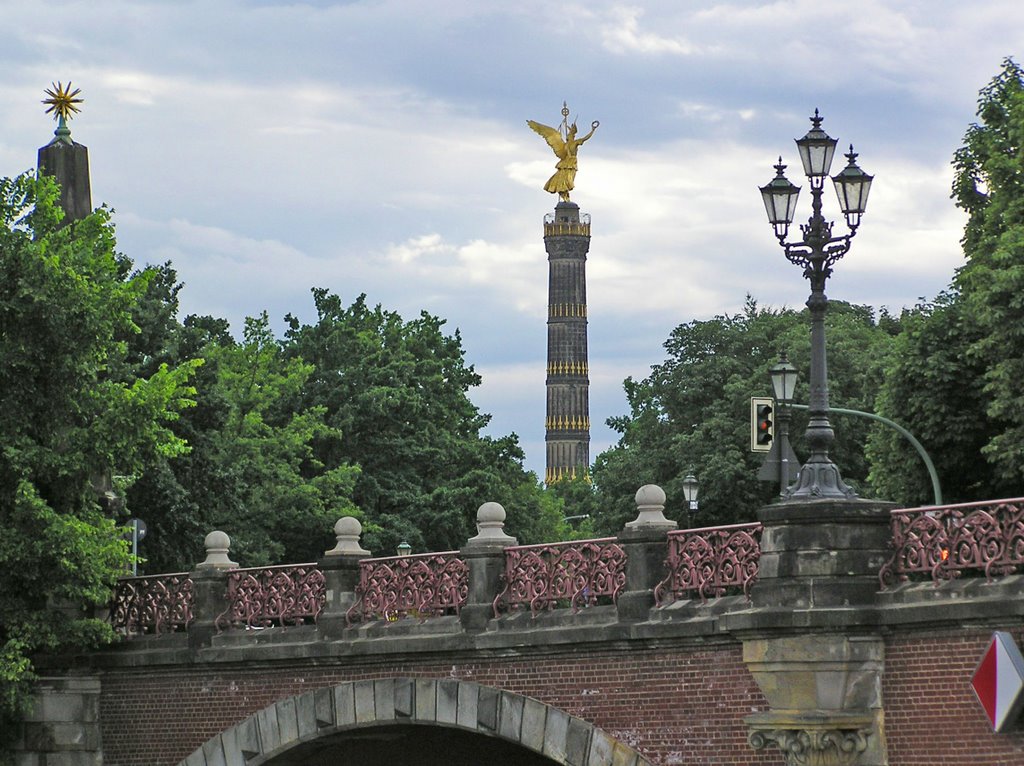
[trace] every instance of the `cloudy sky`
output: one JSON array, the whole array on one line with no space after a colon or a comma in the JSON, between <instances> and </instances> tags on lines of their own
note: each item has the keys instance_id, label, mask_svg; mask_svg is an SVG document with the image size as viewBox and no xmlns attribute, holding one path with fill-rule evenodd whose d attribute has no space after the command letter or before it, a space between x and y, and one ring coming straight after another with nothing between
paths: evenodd
<instances>
[{"instance_id":1,"label":"cloudy sky","mask_svg":"<svg viewBox=\"0 0 1024 766\"><path fill-rule=\"evenodd\" d=\"M950 160L974 114L978 90L996 74L1004 57L1024 58L1024 5L1018 0L776 0L589 1L377 0L368 2L201 0L1 1L0 6L0 176L28 170L54 127L39 101L52 80L72 81L86 101L71 126L75 140L90 147L93 201L114 207L120 249L141 264L172 261L184 283L182 312L224 316L238 329L244 316L267 310L279 329L284 313L314 319L310 288L323 285L350 301L359 294L411 318L424 308L461 331L468 358L484 378L473 400L493 416L492 433L519 433L530 468L543 474L544 373L547 268L541 222L557 201L541 189L555 162L550 150L525 124L526 118L555 125L564 99L582 126L600 119L600 129L582 149L573 199L594 221L588 271L593 456L615 440L604 419L627 411L621 380L645 375L663 356L661 344L676 324L741 309L748 292L763 304L797 306L806 298L807 285L774 242L756 187L770 180L779 153L791 165L790 180L801 182L793 139L805 134L815 107L842 148L853 142L862 168L876 178L867 215L850 253L836 268L829 296L897 310L944 289L960 259L962 217L949 200ZM804 198L797 216L810 215Z\"/></svg>"}]
</instances>

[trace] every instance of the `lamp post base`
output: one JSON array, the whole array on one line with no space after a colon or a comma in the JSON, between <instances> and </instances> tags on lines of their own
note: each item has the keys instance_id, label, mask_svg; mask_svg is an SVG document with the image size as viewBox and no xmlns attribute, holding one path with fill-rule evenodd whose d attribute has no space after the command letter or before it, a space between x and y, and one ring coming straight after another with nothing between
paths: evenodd
<instances>
[{"instance_id":1,"label":"lamp post base","mask_svg":"<svg viewBox=\"0 0 1024 766\"><path fill-rule=\"evenodd\" d=\"M829 460L821 461L815 461L813 457L801 467L795 483L785 490L781 495L787 500L814 499L830 498L851 500L858 497L856 492L843 481L837 466Z\"/></svg>"}]
</instances>

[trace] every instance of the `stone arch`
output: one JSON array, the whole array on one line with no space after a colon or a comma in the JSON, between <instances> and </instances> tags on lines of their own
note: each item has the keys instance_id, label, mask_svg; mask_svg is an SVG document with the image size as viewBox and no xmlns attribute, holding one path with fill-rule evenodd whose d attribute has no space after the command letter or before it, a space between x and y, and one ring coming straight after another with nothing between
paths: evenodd
<instances>
[{"instance_id":1,"label":"stone arch","mask_svg":"<svg viewBox=\"0 0 1024 766\"><path fill-rule=\"evenodd\" d=\"M497 737L560 764L575 766L653 766L649 760L592 724L529 697L457 679L388 678L344 683L280 700L209 740L177 766L259 766L311 741L351 731L398 725L440 726L488 737Z\"/></svg>"}]
</instances>

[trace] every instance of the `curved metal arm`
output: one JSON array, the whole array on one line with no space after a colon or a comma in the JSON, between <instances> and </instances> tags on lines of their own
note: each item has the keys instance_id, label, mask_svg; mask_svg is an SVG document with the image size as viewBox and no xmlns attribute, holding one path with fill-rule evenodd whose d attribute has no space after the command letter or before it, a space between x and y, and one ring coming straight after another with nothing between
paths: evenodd
<instances>
[{"instance_id":1,"label":"curved metal arm","mask_svg":"<svg viewBox=\"0 0 1024 766\"><path fill-rule=\"evenodd\" d=\"M931 480L934 498L934 505L938 506L943 504L941 491L938 476L933 463L923 446L912 433L897 423L885 417L872 413L830 406L829 411L844 414L862 416L885 424L895 429L908 440L917 451L925 464ZM809 406L792 403L787 405L795 409L808 410Z\"/></svg>"}]
</instances>

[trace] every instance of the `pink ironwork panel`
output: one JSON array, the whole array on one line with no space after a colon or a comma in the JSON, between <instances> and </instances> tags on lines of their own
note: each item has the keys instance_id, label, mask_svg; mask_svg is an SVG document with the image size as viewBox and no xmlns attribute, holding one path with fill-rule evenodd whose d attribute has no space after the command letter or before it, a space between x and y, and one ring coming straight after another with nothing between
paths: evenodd
<instances>
[{"instance_id":1,"label":"pink ironwork panel","mask_svg":"<svg viewBox=\"0 0 1024 766\"><path fill-rule=\"evenodd\" d=\"M929 575L936 585L970 571L982 573L989 582L994 576L1012 573L1024 564L1024 497L962 504L895 510L891 515L893 555L880 571L879 576L882 588L907 580L914 574Z\"/></svg>"},{"instance_id":2,"label":"pink ironwork panel","mask_svg":"<svg viewBox=\"0 0 1024 766\"><path fill-rule=\"evenodd\" d=\"M718 597L726 594L728 588L740 588L749 601L749 589L756 581L758 572L762 526L759 522L710 528L679 530L668 533L668 555L665 564L669 574L655 587L655 602L659 608L675 600L699 595L703 603L711 596Z\"/></svg>"},{"instance_id":3,"label":"pink ironwork panel","mask_svg":"<svg viewBox=\"0 0 1024 766\"><path fill-rule=\"evenodd\" d=\"M458 613L468 596L468 567L465 561L458 557L458 551L365 559L360 562L360 576L355 602L345 615L348 624L363 620L382 619L393 621L407 617L417 617L421 620L454 612Z\"/></svg>"},{"instance_id":4,"label":"pink ironwork panel","mask_svg":"<svg viewBox=\"0 0 1024 766\"><path fill-rule=\"evenodd\" d=\"M242 626L249 628L315 622L326 601L325 577L314 563L232 570L228 572L226 598L229 607L215 620L218 630Z\"/></svg>"},{"instance_id":5,"label":"pink ironwork panel","mask_svg":"<svg viewBox=\"0 0 1024 766\"><path fill-rule=\"evenodd\" d=\"M502 577L505 586L492 603L495 617L504 609L515 609L528 604L533 617L542 609L553 609L562 601L576 611L582 607L597 604L600 596L607 596L614 602L626 581L626 552L611 538L559 543L509 547L505 549L505 569Z\"/></svg>"},{"instance_id":6,"label":"pink ironwork panel","mask_svg":"<svg viewBox=\"0 0 1024 766\"><path fill-rule=\"evenodd\" d=\"M123 578L118 580L111 603L109 619L115 631L126 636L161 633L185 630L193 618L192 612L193 598L192 581L188 573L176 573L150 576Z\"/></svg>"}]
</instances>

